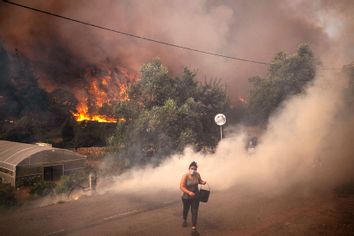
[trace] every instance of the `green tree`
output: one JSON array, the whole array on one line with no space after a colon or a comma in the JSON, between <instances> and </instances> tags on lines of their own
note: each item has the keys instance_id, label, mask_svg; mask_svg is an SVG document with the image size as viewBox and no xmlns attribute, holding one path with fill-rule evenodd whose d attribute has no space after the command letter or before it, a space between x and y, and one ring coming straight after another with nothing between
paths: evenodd
<instances>
[{"instance_id":1,"label":"green tree","mask_svg":"<svg viewBox=\"0 0 354 236\"><path fill-rule=\"evenodd\" d=\"M248 110L248 121L252 124L263 124L267 122L270 115L279 107L282 102L291 96L304 92L304 90L309 83L314 80L316 68L316 61L310 48L306 45L301 45L298 49L296 54L292 55L286 55L285 53L281 52L276 55L269 67L267 76L264 78L257 76L249 79L251 86L249 97Z\"/></svg>"},{"instance_id":2,"label":"green tree","mask_svg":"<svg viewBox=\"0 0 354 236\"><path fill-rule=\"evenodd\" d=\"M196 81L196 74L185 68L181 76L173 78L166 67L158 60L155 60L142 66L141 73L141 78L136 84L132 86L129 92L129 100L120 102L116 106L117 117L124 117L126 121L118 123L115 134L108 141L113 145L120 148L120 157L129 158L131 162L146 163L158 163L161 159L173 153L182 151L188 145L193 146L196 150L200 150L205 147L213 148L217 144L219 137L218 129L213 120L216 113L223 112L229 108L228 98L224 90L218 82L200 83Z\"/></svg>"},{"instance_id":3,"label":"green tree","mask_svg":"<svg viewBox=\"0 0 354 236\"><path fill-rule=\"evenodd\" d=\"M136 83L131 93L133 97L138 99L138 101L142 102L147 109L151 108L154 106L158 106L163 105L164 101L170 97L174 93L175 85L175 81L169 76L167 67L163 66L159 60L155 59L150 63L144 64L141 69L141 78L138 83Z\"/></svg>"}]
</instances>

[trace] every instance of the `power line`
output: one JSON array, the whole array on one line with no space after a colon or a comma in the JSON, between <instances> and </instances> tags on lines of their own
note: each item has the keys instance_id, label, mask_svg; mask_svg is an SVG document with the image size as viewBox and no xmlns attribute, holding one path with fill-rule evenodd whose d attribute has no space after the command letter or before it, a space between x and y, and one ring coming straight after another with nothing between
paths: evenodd
<instances>
[{"instance_id":1,"label":"power line","mask_svg":"<svg viewBox=\"0 0 354 236\"><path fill-rule=\"evenodd\" d=\"M206 51L180 45L167 42L134 34L117 30L110 28L83 21L69 17L63 16L58 14L43 10L24 5L6 0L3 0L5 3L38 12L70 21L92 27L111 32L138 39L148 41L154 43L163 45L177 48L190 51L207 55L225 58L228 59L240 61L257 64L266 65L271 65L272 63L261 61L243 58L221 54L209 51ZM342 70L342 68L329 68L321 67L320 70Z\"/></svg>"},{"instance_id":2,"label":"power line","mask_svg":"<svg viewBox=\"0 0 354 236\"><path fill-rule=\"evenodd\" d=\"M342 68L327 68L319 66L320 71L321 70L330 71L335 71L342 70Z\"/></svg>"},{"instance_id":3,"label":"power line","mask_svg":"<svg viewBox=\"0 0 354 236\"><path fill-rule=\"evenodd\" d=\"M186 50L195 52L208 55L220 57L235 60L252 63L257 64L266 65L271 64L266 62L255 60L242 58L231 56L221 54L213 52L201 50L197 49L176 44L171 43L150 38L143 36L141 36L134 34L117 30L87 22L72 18L64 16L43 10L24 5L13 2L6 0L2 0L6 3L27 9L45 14L56 17L74 22L107 31L139 39L155 43Z\"/></svg>"}]
</instances>

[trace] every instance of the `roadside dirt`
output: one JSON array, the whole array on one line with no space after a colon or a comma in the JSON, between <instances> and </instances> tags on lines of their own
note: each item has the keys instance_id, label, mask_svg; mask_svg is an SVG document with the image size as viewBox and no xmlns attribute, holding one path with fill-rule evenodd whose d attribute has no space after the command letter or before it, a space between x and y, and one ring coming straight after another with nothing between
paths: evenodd
<instances>
[{"instance_id":1,"label":"roadside dirt","mask_svg":"<svg viewBox=\"0 0 354 236\"><path fill-rule=\"evenodd\" d=\"M348 235L354 235L354 194L338 194L333 191L305 193L294 192L272 195L268 194L259 194L239 187L230 190L218 192L212 192L208 203L201 203L198 221L198 229L201 236L268 235ZM180 192L176 191L168 193L135 195L122 195L114 193L87 197L74 201L37 208L21 208L3 212L0 216L0 235L140 235L167 235L172 236L191 235L190 218L188 219L189 227L182 228Z\"/></svg>"}]
</instances>

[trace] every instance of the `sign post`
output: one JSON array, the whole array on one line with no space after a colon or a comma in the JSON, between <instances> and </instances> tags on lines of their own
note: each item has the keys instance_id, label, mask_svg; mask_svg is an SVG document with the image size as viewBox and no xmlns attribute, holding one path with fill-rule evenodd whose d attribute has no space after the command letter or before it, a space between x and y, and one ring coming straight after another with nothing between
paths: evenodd
<instances>
[{"instance_id":1,"label":"sign post","mask_svg":"<svg viewBox=\"0 0 354 236\"><path fill-rule=\"evenodd\" d=\"M220 113L216 115L214 119L216 124L219 126L220 126L220 139L224 138L223 137L223 126L226 122L226 116L223 114Z\"/></svg>"}]
</instances>

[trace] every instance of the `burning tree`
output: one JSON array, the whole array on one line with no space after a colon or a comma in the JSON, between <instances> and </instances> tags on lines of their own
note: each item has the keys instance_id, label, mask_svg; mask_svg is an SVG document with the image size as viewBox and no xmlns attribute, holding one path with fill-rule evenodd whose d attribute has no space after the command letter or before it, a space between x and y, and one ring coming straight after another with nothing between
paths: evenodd
<instances>
[{"instance_id":1,"label":"burning tree","mask_svg":"<svg viewBox=\"0 0 354 236\"><path fill-rule=\"evenodd\" d=\"M65 80L70 82L59 84L51 83L62 76L56 74L44 73L36 68L30 60L18 51L12 52L3 48L0 43L0 139L31 143L36 142L47 142L60 147L69 147L105 145L106 138L114 127L116 122L124 120L124 118L116 115L113 110L113 104L119 100L127 100L127 89L135 79L135 74L110 62L82 67L82 73L73 73L72 77Z\"/></svg>"},{"instance_id":2,"label":"burning tree","mask_svg":"<svg viewBox=\"0 0 354 236\"><path fill-rule=\"evenodd\" d=\"M99 66L95 66L89 69L84 73L83 78L86 81L84 89L78 89L77 95L79 102L76 107L76 111L72 113L76 121L80 122L83 121L93 121L105 123L115 123L124 117L115 117L112 108L114 102L128 100L127 88L135 81L136 77L134 73L129 72L123 68L119 68L111 65L101 65Z\"/></svg>"}]
</instances>

